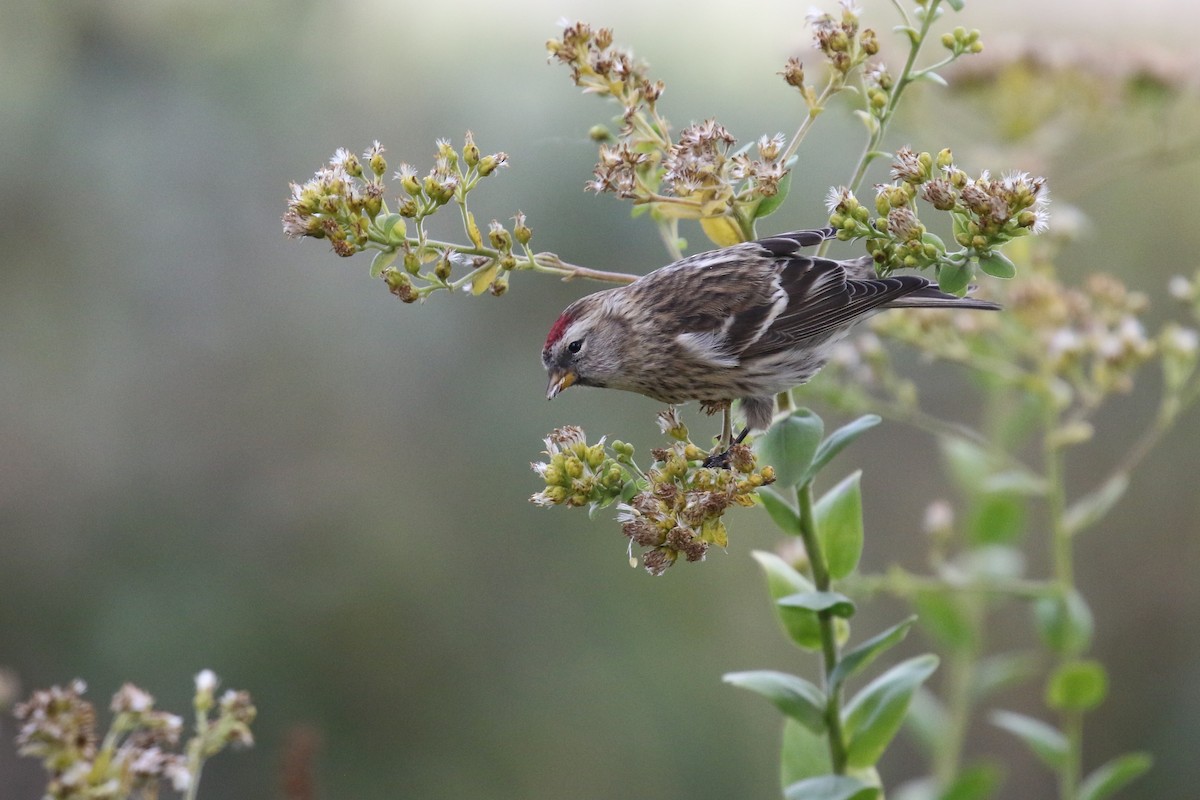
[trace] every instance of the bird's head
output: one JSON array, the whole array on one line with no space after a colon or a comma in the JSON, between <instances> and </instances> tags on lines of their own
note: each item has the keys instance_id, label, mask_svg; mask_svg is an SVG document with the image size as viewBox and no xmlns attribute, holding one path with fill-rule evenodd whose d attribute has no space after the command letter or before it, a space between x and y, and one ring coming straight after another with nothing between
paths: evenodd
<instances>
[{"instance_id":1,"label":"bird's head","mask_svg":"<svg viewBox=\"0 0 1200 800\"><path fill-rule=\"evenodd\" d=\"M571 305L560 315L551 328L542 351L542 362L549 374L547 398L552 399L563 390L573 385L604 387L612 385L623 372L626 324L604 300L607 291L582 298Z\"/></svg>"}]
</instances>

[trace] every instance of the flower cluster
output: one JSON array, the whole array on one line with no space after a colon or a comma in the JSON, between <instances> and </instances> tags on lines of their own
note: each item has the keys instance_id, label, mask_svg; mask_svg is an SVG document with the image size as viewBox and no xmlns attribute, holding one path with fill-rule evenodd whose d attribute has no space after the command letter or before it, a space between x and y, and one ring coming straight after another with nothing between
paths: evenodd
<instances>
[{"instance_id":1,"label":"flower cluster","mask_svg":"<svg viewBox=\"0 0 1200 800\"><path fill-rule=\"evenodd\" d=\"M371 274L384 279L390 291L406 303L422 300L434 291L457 289L499 295L507 290L510 269L539 267L526 247L533 234L518 211L511 231L493 219L485 238L467 204L468 195L481 181L509 163L505 152L483 155L468 131L460 152L447 140L439 140L433 167L422 177L412 165L403 162L393 176L403 191L394 200L394 209L387 204L384 177L388 167L383 148L377 141L360 157L343 148L336 151L332 159L304 184L291 183L291 195L283 220L284 233L293 238L308 237L329 240L335 253L343 257L370 250L376 253ZM425 220L450 203L458 205L467 243L455 245L430 239L425 229ZM452 281L454 268L463 267L467 274ZM525 248L519 263L513 248Z\"/></svg>"},{"instance_id":2,"label":"flower cluster","mask_svg":"<svg viewBox=\"0 0 1200 800\"><path fill-rule=\"evenodd\" d=\"M147 797L156 796L160 781L167 781L176 792L187 792L197 778L202 761L231 744L252 744L249 728L255 713L246 692L226 692L215 720L207 717L217 679L207 670L197 676L198 735L180 752L176 751L182 729L181 717L155 709L152 695L128 682L115 694L110 705L115 717L102 741L97 734L95 707L82 697L87 688L82 680L36 692L26 701L17 705L14 713L21 725L16 739L20 755L40 758L50 776L45 797L66 800L117 800L138 792Z\"/></svg>"},{"instance_id":3,"label":"flower cluster","mask_svg":"<svg viewBox=\"0 0 1200 800\"><path fill-rule=\"evenodd\" d=\"M635 545L644 548L642 562L648 572L659 576L682 555L687 562L703 560L710 545L725 547L728 541L722 516L730 506L753 506L757 489L774 481L774 470L771 466L758 467L754 453L745 445L735 445L729 450L730 468L705 467L703 463L709 454L689 440L689 432L673 406L659 415L660 430L672 440L669 446L652 450L654 464L643 472L633 460L634 447L616 439L607 447L603 439L590 446L583 431L574 425L556 429L545 439L547 461L530 465L546 483L546 488L529 498L539 506L587 507L593 512L621 498L617 517L629 542L630 553Z\"/></svg>"},{"instance_id":4,"label":"flower cluster","mask_svg":"<svg viewBox=\"0 0 1200 800\"><path fill-rule=\"evenodd\" d=\"M1017 237L1044 232L1048 219L1048 197L1044 179L1015 171L995 180L985 171L976 179L954 165L952 153L946 148L934 156L905 147L897 151L891 169L892 182L876 186L875 215L845 186L832 189L827 202L831 225L838 229L838 238L845 240L864 238L881 275L895 269L936 267L943 290L959 293L966 287L972 276L970 261L977 261L984 273L1003 278L1013 277L1013 264L997 250ZM917 215L917 198L951 215L955 243L962 249L949 253L943 240L927 232Z\"/></svg>"},{"instance_id":5,"label":"flower cluster","mask_svg":"<svg viewBox=\"0 0 1200 800\"><path fill-rule=\"evenodd\" d=\"M1152 335L1141 320L1148 306L1147 297L1106 274L1093 274L1079 287L1066 286L1045 263L1037 263L1010 282L989 285L986 293L1004 305L1004 314L971 314L908 308L902 313L881 315L871 322L872 333L844 343L834 354L819 385L837 387L835 392L848 407L863 410L873 407L867 397L888 397L897 409L914 409L917 401L914 385L894 372L887 354L876 337L911 345L927 357L961 364L989 373L994 384L1043 398L1050 405L1080 423L1109 395L1131 391L1140 368L1157 359L1163 368L1167 398L1192 392L1200 342L1195 328L1171 322ZM1170 286L1176 296L1192 304L1193 282L1177 277ZM1070 431L1072 443L1090 438L1090 427L1075 424Z\"/></svg>"},{"instance_id":6,"label":"flower cluster","mask_svg":"<svg viewBox=\"0 0 1200 800\"><path fill-rule=\"evenodd\" d=\"M547 461L532 463L531 468L546 482L546 488L530 497L531 502L543 507L562 505L569 507L588 507L594 510L607 506L620 497L631 477L628 466L632 464L633 447L619 441L614 441L611 454L603 438L594 445L588 445L584 431L576 426L564 426L553 431L545 440Z\"/></svg>"},{"instance_id":7,"label":"flower cluster","mask_svg":"<svg viewBox=\"0 0 1200 800\"><path fill-rule=\"evenodd\" d=\"M550 58L570 68L573 82L587 93L615 99L623 108L623 118L626 132L640 124L642 115L656 115L655 104L666 88L661 80L653 81L648 77L645 64L635 59L630 51L613 46L612 29L604 28L594 31L588 23L577 22L565 25L561 39L550 39L546 45Z\"/></svg>"},{"instance_id":8,"label":"flower cluster","mask_svg":"<svg viewBox=\"0 0 1200 800\"><path fill-rule=\"evenodd\" d=\"M585 188L596 193L611 193L652 209L662 224L673 226L678 219L700 219L712 241L725 246L749 238L753 220L774 210L786 193L790 158L785 157L783 134L758 138L756 159L735 146L737 141L725 127L712 119L683 128L676 140L672 138L670 124L657 112L664 85L647 77L645 65L613 44L612 31L577 22L565 27L561 38L547 42L550 58L570 68L572 79L584 92L610 98L622 106L622 123L615 137L603 125L593 129L593 137L600 142L598 162Z\"/></svg>"},{"instance_id":9,"label":"flower cluster","mask_svg":"<svg viewBox=\"0 0 1200 800\"><path fill-rule=\"evenodd\" d=\"M871 29L863 29L860 34L859 10L850 0L841 0L841 14L836 17L831 14L817 11L809 15L808 22L812 31L815 46L823 55L833 69L844 75L863 63L867 58L878 53L879 45L876 33Z\"/></svg>"}]
</instances>

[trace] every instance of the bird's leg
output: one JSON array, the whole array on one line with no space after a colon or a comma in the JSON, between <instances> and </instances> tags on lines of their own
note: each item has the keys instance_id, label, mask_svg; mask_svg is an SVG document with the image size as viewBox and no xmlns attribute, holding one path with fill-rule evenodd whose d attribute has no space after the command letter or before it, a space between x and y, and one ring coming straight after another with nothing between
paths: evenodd
<instances>
[{"instance_id":1,"label":"bird's leg","mask_svg":"<svg viewBox=\"0 0 1200 800\"><path fill-rule=\"evenodd\" d=\"M732 430L732 420L731 403L726 402L722 408L723 414L722 432L718 444L718 452L711 454L703 461L702 466L729 469L730 465L730 449L733 444L740 444L748 432L748 426L740 433L736 440L733 439Z\"/></svg>"}]
</instances>

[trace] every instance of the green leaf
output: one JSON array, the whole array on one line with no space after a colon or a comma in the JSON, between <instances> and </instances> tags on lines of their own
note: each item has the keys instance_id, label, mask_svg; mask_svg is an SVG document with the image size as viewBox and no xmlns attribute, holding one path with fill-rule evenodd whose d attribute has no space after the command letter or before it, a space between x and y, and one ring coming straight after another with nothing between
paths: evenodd
<instances>
[{"instance_id":1,"label":"green leaf","mask_svg":"<svg viewBox=\"0 0 1200 800\"><path fill-rule=\"evenodd\" d=\"M953 591L927 590L918 593L914 599L914 605L922 627L944 646L955 651L969 649L975 646L978 634L974 626L960 605L960 595Z\"/></svg>"},{"instance_id":2,"label":"green leaf","mask_svg":"<svg viewBox=\"0 0 1200 800\"><path fill-rule=\"evenodd\" d=\"M777 614L784 629L794 643L807 650L818 651L822 646L819 620L814 612L804 608L779 606L776 602L781 598L799 593L812 592L815 588L811 581L774 554L761 551L753 551L752 555L766 573L769 591Z\"/></svg>"},{"instance_id":3,"label":"green leaf","mask_svg":"<svg viewBox=\"0 0 1200 800\"><path fill-rule=\"evenodd\" d=\"M392 245L398 245L404 242L407 236L406 223L401 215L394 213L387 215L381 219L377 219L376 223L379 229Z\"/></svg>"},{"instance_id":4,"label":"green leaf","mask_svg":"<svg viewBox=\"0 0 1200 800\"><path fill-rule=\"evenodd\" d=\"M1038 674L1040 670L1038 654L1030 653L1003 653L983 659L978 664L972 675L971 696L975 701L980 701L1001 690L1023 683Z\"/></svg>"},{"instance_id":5,"label":"green leaf","mask_svg":"<svg viewBox=\"0 0 1200 800\"><path fill-rule=\"evenodd\" d=\"M778 485L782 488L791 488L804 481L823 435L824 426L821 418L807 409L800 409L775 423L759 441L759 456L763 462L774 467Z\"/></svg>"},{"instance_id":6,"label":"green leaf","mask_svg":"<svg viewBox=\"0 0 1200 800\"><path fill-rule=\"evenodd\" d=\"M919 78L928 81L944 88L949 86L948 81L935 71L924 71L920 73Z\"/></svg>"},{"instance_id":7,"label":"green leaf","mask_svg":"<svg viewBox=\"0 0 1200 800\"><path fill-rule=\"evenodd\" d=\"M973 442L957 437L942 437L939 441L941 452L950 476L960 491L969 496L973 496L979 492L991 473L991 458L987 452Z\"/></svg>"},{"instance_id":8,"label":"green leaf","mask_svg":"<svg viewBox=\"0 0 1200 800\"><path fill-rule=\"evenodd\" d=\"M784 792L784 800L875 800L882 796L878 788L869 786L854 778L842 775L823 775L798 782L787 787Z\"/></svg>"},{"instance_id":9,"label":"green leaf","mask_svg":"<svg viewBox=\"0 0 1200 800\"><path fill-rule=\"evenodd\" d=\"M827 774L832 772L828 743L825 737L814 733L791 717L785 719L782 739L780 765L781 788L785 788L804 779Z\"/></svg>"},{"instance_id":10,"label":"green leaf","mask_svg":"<svg viewBox=\"0 0 1200 800\"><path fill-rule=\"evenodd\" d=\"M1083 782L1079 789L1078 800L1102 800L1116 792L1148 770L1152 764L1152 758L1148 753L1135 752L1119 756L1093 771Z\"/></svg>"},{"instance_id":11,"label":"green leaf","mask_svg":"<svg viewBox=\"0 0 1200 800\"><path fill-rule=\"evenodd\" d=\"M384 270L394 262L398 254L397 250L381 251L377 252L372 260L370 271L371 278L377 278L381 277Z\"/></svg>"},{"instance_id":12,"label":"green leaf","mask_svg":"<svg viewBox=\"0 0 1200 800\"><path fill-rule=\"evenodd\" d=\"M797 676L772 670L758 670L727 673L722 677L725 682L754 692L766 698L787 716L798 721L814 733L821 734L826 729L825 711L827 700L823 692L810 682Z\"/></svg>"},{"instance_id":13,"label":"green leaf","mask_svg":"<svg viewBox=\"0 0 1200 800\"><path fill-rule=\"evenodd\" d=\"M944 750L943 744L950 729L949 715L945 707L933 692L921 686L913 695L905 722L907 729L912 733L931 759L938 753Z\"/></svg>"},{"instance_id":14,"label":"green leaf","mask_svg":"<svg viewBox=\"0 0 1200 800\"><path fill-rule=\"evenodd\" d=\"M973 543L982 545L1011 543L1025 532L1025 521L1026 501L1024 497L1014 492L1001 492L982 493L973 507L968 526L969 537Z\"/></svg>"},{"instance_id":15,"label":"green leaf","mask_svg":"<svg viewBox=\"0 0 1200 800\"><path fill-rule=\"evenodd\" d=\"M815 612L828 611L834 616L848 618L854 614L855 607L851 599L841 593L829 591L811 591L788 595L777 600L777 604L781 606L807 609Z\"/></svg>"},{"instance_id":16,"label":"green leaf","mask_svg":"<svg viewBox=\"0 0 1200 800\"><path fill-rule=\"evenodd\" d=\"M1085 651L1091 642L1094 626L1092 614L1085 600L1076 590L1071 589L1065 595L1039 598L1032 606L1038 631L1045 644L1060 655L1073 655Z\"/></svg>"},{"instance_id":17,"label":"green leaf","mask_svg":"<svg viewBox=\"0 0 1200 800\"><path fill-rule=\"evenodd\" d=\"M946 0L947 4L956 12L961 12L963 9L965 4L965 0Z\"/></svg>"},{"instance_id":18,"label":"green leaf","mask_svg":"<svg viewBox=\"0 0 1200 800\"><path fill-rule=\"evenodd\" d=\"M1106 697L1108 689L1108 679L1106 670L1099 662L1092 660L1079 660L1062 663L1050 677L1046 690L1046 705L1057 710L1085 712L1098 707Z\"/></svg>"},{"instance_id":19,"label":"green leaf","mask_svg":"<svg viewBox=\"0 0 1200 800\"><path fill-rule=\"evenodd\" d=\"M999 788L1003 778L1002 772L996 765L988 763L980 763L967 768L961 771L956 779L938 796L938 800L985 800L993 795Z\"/></svg>"},{"instance_id":20,"label":"green leaf","mask_svg":"<svg viewBox=\"0 0 1200 800\"><path fill-rule=\"evenodd\" d=\"M1123 496L1129 485L1128 474L1120 473L1112 477L1097 489L1071 504L1064 514L1064 526L1069 534L1074 535L1102 519Z\"/></svg>"},{"instance_id":21,"label":"green leaf","mask_svg":"<svg viewBox=\"0 0 1200 800\"><path fill-rule=\"evenodd\" d=\"M852 443L865 432L879 424L883 420L876 414L867 414L839 428L823 441L817 449L809 469L809 477L814 476L844 449Z\"/></svg>"},{"instance_id":22,"label":"green leaf","mask_svg":"<svg viewBox=\"0 0 1200 800\"><path fill-rule=\"evenodd\" d=\"M944 262L937 267L937 278L939 287L942 291L960 296L964 295L973 277L973 270L969 264L960 265Z\"/></svg>"},{"instance_id":23,"label":"green leaf","mask_svg":"<svg viewBox=\"0 0 1200 800\"><path fill-rule=\"evenodd\" d=\"M797 511L785 497L770 487L763 487L758 492L758 496L775 525L783 531L792 535L801 535L800 517Z\"/></svg>"},{"instance_id":24,"label":"green leaf","mask_svg":"<svg viewBox=\"0 0 1200 800\"><path fill-rule=\"evenodd\" d=\"M876 118L869 112L862 109L858 109L853 112L862 122L869 133L873 134L877 129L879 124Z\"/></svg>"},{"instance_id":25,"label":"green leaf","mask_svg":"<svg viewBox=\"0 0 1200 800\"><path fill-rule=\"evenodd\" d=\"M1068 750L1067 739L1060 731L1040 720L1017 713L1005 711L993 711L989 718L993 724L1013 734L1025 742L1036 756L1054 771L1060 769L1066 761Z\"/></svg>"},{"instance_id":26,"label":"green leaf","mask_svg":"<svg viewBox=\"0 0 1200 800\"><path fill-rule=\"evenodd\" d=\"M788 171L779 182L778 186L778 190L775 195L764 197L758 205L754 212L755 219L760 219L769 215L777 210L787 197L790 190L792 172Z\"/></svg>"},{"instance_id":27,"label":"green leaf","mask_svg":"<svg viewBox=\"0 0 1200 800\"><path fill-rule=\"evenodd\" d=\"M862 473L860 469L850 475L823 495L814 506L814 518L830 576L835 579L841 579L852 573L857 566L863 549L863 523L860 481Z\"/></svg>"},{"instance_id":28,"label":"green leaf","mask_svg":"<svg viewBox=\"0 0 1200 800\"><path fill-rule=\"evenodd\" d=\"M854 649L843 654L829 677L829 684L833 691L837 691L847 679L860 672L881 654L903 640L917 617L911 616L859 645Z\"/></svg>"},{"instance_id":29,"label":"green leaf","mask_svg":"<svg viewBox=\"0 0 1200 800\"><path fill-rule=\"evenodd\" d=\"M930 653L901 662L870 683L851 700L844 712L844 727L847 740L847 766L857 768L875 765L902 724L914 692L934 671L938 664L938 658Z\"/></svg>"},{"instance_id":30,"label":"green leaf","mask_svg":"<svg viewBox=\"0 0 1200 800\"><path fill-rule=\"evenodd\" d=\"M987 254L978 255L978 262L981 270L990 276L1000 279L1012 279L1016 273L1016 268L1014 264L1009 258L998 251L994 250Z\"/></svg>"}]
</instances>

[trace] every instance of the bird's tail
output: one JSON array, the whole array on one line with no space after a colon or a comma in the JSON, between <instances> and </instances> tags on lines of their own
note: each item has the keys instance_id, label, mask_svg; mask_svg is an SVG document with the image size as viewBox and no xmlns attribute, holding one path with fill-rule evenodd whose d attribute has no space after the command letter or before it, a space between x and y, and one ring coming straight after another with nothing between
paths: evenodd
<instances>
[{"instance_id":1,"label":"bird's tail","mask_svg":"<svg viewBox=\"0 0 1200 800\"><path fill-rule=\"evenodd\" d=\"M961 297L940 291L933 283L928 286L898 298L886 304L884 308L954 308L984 310L1000 310L1001 306L993 302L967 297Z\"/></svg>"}]
</instances>

